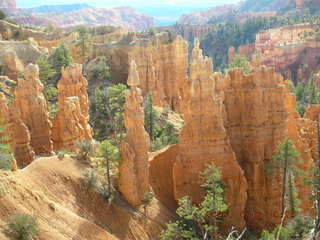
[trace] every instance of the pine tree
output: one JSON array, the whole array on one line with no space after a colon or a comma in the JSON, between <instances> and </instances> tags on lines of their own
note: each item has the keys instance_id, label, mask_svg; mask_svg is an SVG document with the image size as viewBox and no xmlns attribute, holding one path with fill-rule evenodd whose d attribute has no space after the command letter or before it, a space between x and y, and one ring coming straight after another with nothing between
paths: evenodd
<instances>
[{"instance_id":1,"label":"pine tree","mask_svg":"<svg viewBox=\"0 0 320 240\"><path fill-rule=\"evenodd\" d=\"M253 73L253 68L251 67L247 58L247 57L239 55L236 55L232 61L229 65L229 67L230 69L235 68L239 68L243 70L245 72L243 73L250 74L252 71Z\"/></svg>"},{"instance_id":2,"label":"pine tree","mask_svg":"<svg viewBox=\"0 0 320 240\"><path fill-rule=\"evenodd\" d=\"M145 118L145 128L148 133L150 137L151 141L154 141L156 137L155 134L155 125L158 118L157 113L153 106L153 100L151 95L148 95L145 100L144 108Z\"/></svg>"},{"instance_id":3,"label":"pine tree","mask_svg":"<svg viewBox=\"0 0 320 240\"><path fill-rule=\"evenodd\" d=\"M60 77L61 68L64 67L70 66L72 64L73 60L71 56L71 53L68 47L63 43L61 44L60 44L58 48L53 52L52 56L49 57L49 62L57 73L58 73L58 77Z\"/></svg>"},{"instance_id":4,"label":"pine tree","mask_svg":"<svg viewBox=\"0 0 320 240\"><path fill-rule=\"evenodd\" d=\"M100 148L101 158L102 156L105 160L106 165L107 169L105 175L106 173L107 180L107 184L108 192L107 194L108 198L111 197L112 193L111 173L111 163L115 163L119 161L120 160L120 156L119 151L114 145L112 145L110 141L109 141L106 140L101 143Z\"/></svg>"},{"instance_id":5,"label":"pine tree","mask_svg":"<svg viewBox=\"0 0 320 240\"><path fill-rule=\"evenodd\" d=\"M226 211L228 208L224 201L224 187L220 180L221 176L219 170L214 165L210 165L202 174L204 181L202 185L203 189L207 192L203 200L198 206L194 205L189 197L185 197L179 200L179 206L176 212L179 219L175 222L167 223L167 229L161 233L161 240L188 240L201 239L205 240L214 239L218 239L217 227L220 214Z\"/></svg>"},{"instance_id":6,"label":"pine tree","mask_svg":"<svg viewBox=\"0 0 320 240\"><path fill-rule=\"evenodd\" d=\"M49 63L48 59L46 56L42 55L37 61L37 63L39 67L39 77L42 83L46 86L48 86L54 78L55 77L57 73L53 67L51 63Z\"/></svg>"},{"instance_id":7,"label":"pine tree","mask_svg":"<svg viewBox=\"0 0 320 240\"><path fill-rule=\"evenodd\" d=\"M12 157L11 153L10 148L7 142L8 138L6 137L0 137L0 169L7 170L11 170L12 168ZM1 120L0 118L0 134L4 132L6 128L7 127L2 124L3 123L3 119Z\"/></svg>"},{"instance_id":8,"label":"pine tree","mask_svg":"<svg viewBox=\"0 0 320 240\"><path fill-rule=\"evenodd\" d=\"M86 58L90 52L91 44L91 36L88 30L85 26L82 26L77 29L78 36L79 34L76 44L76 46L79 47L79 55L84 58Z\"/></svg>"},{"instance_id":9,"label":"pine tree","mask_svg":"<svg viewBox=\"0 0 320 240\"><path fill-rule=\"evenodd\" d=\"M285 213L286 206L288 207L291 213L295 214L299 211L298 207L299 201L297 198L297 192L295 188L294 178L302 174L302 171L297 168L297 165L299 162L298 158L299 154L295 149L293 142L287 137L278 147L277 151L268 165L267 169L270 174L275 174L275 173L280 175L282 180L282 191L281 198L282 198L281 213L282 217Z\"/></svg>"}]
</instances>

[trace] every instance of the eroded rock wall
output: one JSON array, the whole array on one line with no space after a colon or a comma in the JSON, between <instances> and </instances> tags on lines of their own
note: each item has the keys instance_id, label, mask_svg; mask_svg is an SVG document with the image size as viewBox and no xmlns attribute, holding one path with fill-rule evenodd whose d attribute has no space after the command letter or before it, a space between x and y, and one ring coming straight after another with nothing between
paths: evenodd
<instances>
[{"instance_id":1,"label":"eroded rock wall","mask_svg":"<svg viewBox=\"0 0 320 240\"><path fill-rule=\"evenodd\" d=\"M89 124L89 102L87 90L88 83L82 72L82 65L78 64L75 64L62 69L62 75L58 85L59 94L58 95L58 103L59 111L53 122L53 130L52 137L55 149L64 149L72 151L75 149L77 141L85 140L92 141L92 130Z\"/></svg>"},{"instance_id":2,"label":"eroded rock wall","mask_svg":"<svg viewBox=\"0 0 320 240\"><path fill-rule=\"evenodd\" d=\"M109 60L109 64L113 81L117 83L126 83L128 76L130 63L133 59L136 62L140 80L139 88L142 90L142 95L152 94L155 105L160 106L169 106L175 110L179 110L180 101L179 82L183 81L187 78L188 62L188 48L187 44L181 37L173 36L169 33L162 33L154 36L146 35L140 35L130 34L117 44L107 45L95 45L93 51L93 57L106 56Z\"/></svg>"},{"instance_id":3,"label":"eroded rock wall","mask_svg":"<svg viewBox=\"0 0 320 240\"><path fill-rule=\"evenodd\" d=\"M229 71L224 80L225 106L226 112L225 125L238 161L245 173L246 178L248 182L248 197L245 216L248 226L255 229L262 229L267 228L279 223L280 218L280 194L276 177L268 179L265 174L265 165L272 157L277 146L286 137L286 126L288 115L284 103L286 91L286 86L281 84L283 78L275 73L274 69L262 67L258 69L251 75L245 75L240 69Z\"/></svg>"},{"instance_id":4,"label":"eroded rock wall","mask_svg":"<svg viewBox=\"0 0 320 240\"><path fill-rule=\"evenodd\" d=\"M237 161L228 138L223 122L225 110L223 104L224 95L221 88L221 74L213 74L213 69L212 62L209 58L203 57L202 52L199 48L199 43L196 42L192 55L192 60L190 70L190 79L183 83L182 112L184 116L185 125L180 136L180 144L170 147L167 151L161 152L152 159L150 171L155 172L163 163L164 156L172 158L163 168L163 173L159 173L154 176L151 175L151 183L158 197L168 204L172 208L173 202L187 195L191 197L195 202L199 202L204 193L201 187L201 172L205 170L208 164L213 164L219 168L222 174L222 180L225 184L225 199L229 206L229 210L224 222L228 226L234 226L241 228L245 226L244 214L247 195L247 184L244 174ZM165 194L173 194L173 196L164 196L160 191L168 186L169 188ZM160 180L166 178L166 180Z\"/></svg>"},{"instance_id":5,"label":"eroded rock wall","mask_svg":"<svg viewBox=\"0 0 320 240\"><path fill-rule=\"evenodd\" d=\"M49 118L48 108L46 100L43 94L43 85L39 79L39 70L38 66L33 64L29 64L26 68L24 74L24 78L19 78L18 83L15 89L15 99L14 104L19 110L21 114L21 118L23 122L27 127L30 133L31 137L31 145L34 150L36 154L51 154L53 150L53 145L51 139L51 122Z\"/></svg>"}]
</instances>

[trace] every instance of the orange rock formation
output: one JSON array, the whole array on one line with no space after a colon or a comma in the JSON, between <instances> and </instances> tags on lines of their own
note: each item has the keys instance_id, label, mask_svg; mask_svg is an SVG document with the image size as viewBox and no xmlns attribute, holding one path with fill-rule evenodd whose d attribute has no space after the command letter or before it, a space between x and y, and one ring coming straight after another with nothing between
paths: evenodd
<instances>
[{"instance_id":1,"label":"orange rock formation","mask_svg":"<svg viewBox=\"0 0 320 240\"><path fill-rule=\"evenodd\" d=\"M168 33L163 33L153 36L136 36L132 34L127 36L126 40L122 40L118 44L108 45L98 45L94 46L93 55L95 57L103 55L107 55L109 62L112 77L116 83L126 83L129 72L129 67L132 60L136 62L140 80L139 88L141 89L144 96L149 93L153 96L154 104L158 106L169 106L175 110L179 110L180 100L179 83L184 81L187 75L188 63L188 47L186 42L179 36L175 37Z\"/></svg>"},{"instance_id":2,"label":"orange rock formation","mask_svg":"<svg viewBox=\"0 0 320 240\"><path fill-rule=\"evenodd\" d=\"M12 138L11 146L14 153L15 159L16 159L19 166L24 167L30 164L35 158L35 153L31 146L31 138L30 133L27 127L23 121L22 120L20 111L19 107L15 106L16 105L11 105L9 109L10 111L10 135Z\"/></svg>"},{"instance_id":3,"label":"orange rock formation","mask_svg":"<svg viewBox=\"0 0 320 240\"><path fill-rule=\"evenodd\" d=\"M200 174L206 168L208 164L214 164L221 170L222 176L222 180L225 184L225 199L229 206L228 214L225 219L226 226L235 226L240 228L245 226L244 215L246 199L247 199L247 184L244 174L237 161L234 153L231 147L223 122L223 118L225 110L223 104L224 96L220 86L221 74L213 74L212 61L208 58L202 56L202 53L197 42L193 51L190 73L190 80L184 83L182 111L184 116L185 125L180 136L180 144L171 147L167 150L156 155L151 162L151 183L154 190L158 197L165 203L173 204L174 201L188 195L194 200L199 202L203 193L201 186L201 179ZM172 194L171 198L167 195L162 195L162 190L167 194ZM174 206L167 206L171 208Z\"/></svg>"},{"instance_id":4,"label":"orange rock formation","mask_svg":"<svg viewBox=\"0 0 320 240\"><path fill-rule=\"evenodd\" d=\"M280 219L280 193L275 178L267 179L265 175L265 163L272 158L274 151L278 145L286 137L286 124L288 115L284 103L286 91L286 86L281 84L283 78L272 69L263 67L258 69L252 75L246 75L239 69L230 71L224 80L225 104L226 112L225 125L238 161L245 172L245 175L248 182L248 198L245 216L248 224L251 228L262 229L279 223Z\"/></svg>"},{"instance_id":5,"label":"orange rock formation","mask_svg":"<svg viewBox=\"0 0 320 240\"><path fill-rule=\"evenodd\" d=\"M13 51L9 51L5 53L4 62L4 67L5 75L9 77L10 79L17 80L19 75L20 74L24 72L24 66L17 56L15 52Z\"/></svg>"},{"instance_id":6,"label":"orange rock formation","mask_svg":"<svg viewBox=\"0 0 320 240\"><path fill-rule=\"evenodd\" d=\"M58 84L59 96L58 94L59 111L53 123L53 140L55 149L61 149L74 150L77 141L87 139L85 140L92 141L92 131L89 125L89 101L87 91L88 84L86 78L82 74L82 65L78 64L73 65L62 69L62 76Z\"/></svg>"},{"instance_id":7,"label":"orange rock formation","mask_svg":"<svg viewBox=\"0 0 320 240\"><path fill-rule=\"evenodd\" d=\"M18 84L15 90L15 106L18 107L21 113L21 118L24 123L27 127L30 133L31 137L31 145L34 150L36 154L51 154L53 149L51 138L51 123L49 119L48 109L47 105L46 100L43 94L43 86L39 79L39 69L37 65L29 64L26 68L24 74L24 79L18 79Z\"/></svg>"},{"instance_id":8,"label":"orange rock formation","mask_svg":"<svg viewBox=\"0 0 320 240\"><path fill-rule=\"evenodd\" d=\"M149 173L148 152L150 145L149 137L144 128L144 113L142 107L141 107L143 100L140 89L138 88L139 84L139 78L135 62L133 61L130 68L130 74L128 78L128 84L130 87L130 91L126 93L125 115L124 115L127 132L127 139L121 144L121 152L122 160L119 169L120 176L119 177L119 189L128 203L135 207L142 205L145 194L149 191Z\"/></svg>"},{"instance_id":9,"label":"orange rock formation","mask_svg":"<svg viewBox=\"0 0 320 240\"><path fill-rule=\"evenodd\" d=\"M291 79L296 82L309 78L311 72L315 72L319 70L317 57L320 53L319 45L319 41L314 37L315 27L309 24L299 24L268 30L257 34L255 43L243 46L240 47L238 52L240 55L244 55L248 57L254 57L256 52L259 54L263 65L275 67L278 72L279 72L288 79Z\"/></svg>"},{"instance_id":10,"label":"orange rock formation","mask_svg":"<svg viewBox=\"0 0 320 240\"><path fill-rule=\"evenodd\" d=\"M81 112L80 103L78 97L67 97L64 102L64 107L60 109L53 123L53 131L52 138L54 142L54 149L62 149L72 151L76 151L76 142L85 140L92 141L91 130L90 126L88 124L87 116L85 117Z\"/></svg>"}]
</instances>

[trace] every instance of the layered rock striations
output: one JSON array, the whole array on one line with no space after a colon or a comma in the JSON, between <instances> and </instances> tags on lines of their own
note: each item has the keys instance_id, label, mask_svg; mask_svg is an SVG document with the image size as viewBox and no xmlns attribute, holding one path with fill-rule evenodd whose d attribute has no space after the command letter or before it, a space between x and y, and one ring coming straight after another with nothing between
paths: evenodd
<instances>
[{"instance_id":1,"label":"layered rock striations","mask_svg":"<svg viewBox=\"0 0 320 240\"><path fill-rule=\"evenodd\" d=\"M282 84L282 77L275 72L274 69L262 67L257 69L252 75L246 75L239 69L229 71L224 80L225 104L226 113L225 124L231 143L232 147L235 152L238 161L245 173L246 178L248 182L248 199L246 205L245 217L247 221L248 226L254 229L264 229L278 224L281 219L280 212L281 200L279 188L279 184L276 177L267 178L265 174L265 164L271 159L274 152L278 145L286 136L286 127L288 115L284 104L284 100L286 95L286 86Z\"/></svg>"},{"instance_id":2,"label":"layered rock striations","mask_svg":"<svg viewBox=\"0 0 320 240\"><path fill-rule=\"evenodd\" d=\"M18 83L15 90L15 106L20 109L21 114L21 118L23 122L27 127L30 133L31 137L31 145L34 150L36 154L51 154L53 149L51 138L51 122L49 118L47 102L43 94L43 86L39 79L39 70L38 66L33 64L29 64L26 68L24 74L24 78L19 78Z\"/></svg>"},{"instance_id":3,"label":"layered rock striations","mask_svg":"<svg viewBox=\"0 0 320 240\"><path fill-rule=\"evenodd\" d=\"M53 132L52 136L55 149L66 149L71 151L75 149L77 141L85 140L92 141L92 131L89 125L89 101L87 91L88 82L82 73L82 65L78 64L75 64L62 69L62 75L60 80L58 83L58 91L59 89L58 100L59 110L57 115L53 122Z\"/></svg>"},{"instance_id":4,"label":"layered rock striations","mask_svg":"<svg viewBox=\"0 0 320 240\"><path fill-rule=\"evenodd\" d=\"M137 207L143 203L145 195L149 191L149 172L148 151L150 147L150 140L148 135L144 128L144 114L142 106L143 99L142 97L141 90L138 88L139 84L139 79L135 63L132 61L130 69L131 74L129 75L128 82L130 89L126 94L125 112L124 117L127 131L126 140L121 145L121 155L122 159L119 168L119 189L128 203L135 207Z\"/></svg>"},{"instance_id":5,"label":"layered rock striations","mask_svg":"<svg viewBox=\"0 0 320 240\"><path fill-rule=\"evenodd\" d=\"M7 103L7 99L3 93L0 93L0 128L2 127L4 128L2 132L0 132L0 142L9 143L11 147L12 152L15 156L14 165L15 170L17 162L20 166L25 166L29 164L33 161L35 155L30 145L31 140L29 132L27 128L23 122L22 122L19 109L14 106L14 104L8 105Z\"/></svg>"},{"instance_id":6,"label":"layered rock striations","mask_svg":"<svg viewBox=\"0 0 320 240\"><path fill-rule=\"evenodd\" d=\"M317 72L319 69L318 57L320 53L319 40L315 36L315 32L316 30L314 26L309 24L299 24L268 30L257 34L255 43L240 47L239 52L240 55L246 55L247 57L254 58L257 54L261 60L261 64L273 67L287 79L293 80L295 82L303 81L303 79L308 79L311 72Z\"/></svg>"},{"instance_id":7,"label":"layered rock striations","mask_svg":"<svg viewBox=\"0 0 320 240\"><path fill-rule=\"evenodd\" d=\"M4 67L3 72L4 70L4 75L8 76L10 79L17 80L19 75L23 73L24 71L24 66L23 64L17 56L17 54L13 51L8 51L5 53L4 60Z\"/></svg>"},{"instance_id":8,"label":"layered rock striations","mask_svg":"<svg viewBox=\"0 0 320 240\"><path fill-rule=\"evenodd\" d=\"M35 153L31 145L31 136L28 128L24 122L23 122L21 114L19 107L12 104L9 109L10 111L10 135L12 139L11 144L14 155L17 162L19 166L24 167L30 164L35 158Z\"/></svg>"},{"instance_id":9,"label":"layered rock striations","mask_svg":"<svg viewBox=\"0 0 320 240\"><path fill-rule=\"evenodd\" d=\"M180 94L179 83L186 79L188 67L188 48L187 44L181 37L173 35L167 32L153 36L149 35L138 35L130 34L124 39L117 44L107 45L95 45L93 51L93 57L104 56L108 56L111 75L115 82L120 83L126 83L129 72L129 67L132 60L136 61L140 82L139 88L142 90L142 95L152 94L155 105L160 106L168 106L175 110L179 110L180 100Z\"/></svg>"},{"instance_id":10,"label":"layered rock striations","mask_svg":"<svg viewBox=\"0 0 320 240\"><path fill-rule=\"evenodd\" d=\"M171 204L170 208L174 208L173 203L179 199L187 195L191 197L195 202L199 202L204 193L201 187L201 172L206 169L207 165L213 164L219 168L222 174L222 180L225 185L225 199L229 206L229 210L225 220L226 226L235 226L240 228L245 226L244 214L247 195L247 183L242 169L240 168L230 144L223 121L225 110L223 104L224 95L221 89L221 74L213 74L212 61L208 58L202 56L202 52L196 43L192 56L192 61L190 71L190 79L183 84L182 112L184 116L185 125L180 136L180 143L155 156L151 162L150 173L151 171L151 184L157 196L161 200L165 203ZM163 195L162 191L173 196ZM165 160L167 164L162 163ZM157 169L163 169L161 172ZM170 191L166 188L172 188Z\"/></svg>"}]
</instances>

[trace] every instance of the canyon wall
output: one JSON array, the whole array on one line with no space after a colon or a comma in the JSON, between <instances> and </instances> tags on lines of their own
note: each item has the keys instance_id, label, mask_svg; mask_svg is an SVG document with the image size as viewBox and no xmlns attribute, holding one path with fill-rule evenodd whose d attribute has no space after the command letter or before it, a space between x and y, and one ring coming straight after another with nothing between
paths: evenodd
<instances>
[{"instance_id":1,"label":"canyon wall","mask_svg":"<svg viewBox=\"0 0 320 240\"><path fill-rule=\"evenodd\" d=\"M265 175L265 164L271 159L274 152L278 145L286 136L286 126L288 115L284 104L284 100L286 95L286 86L282 84L282 79L280 75L277 75L274 69L262 67L258 69L251 75L245 75L240 69L229 71L224 80L225 104L226 113L225 124L228 134L230 137L232 147L236 154L237 159L242 168L244 169L246 178L248 182L248 199L246 205L246 211L245 216L249 227L256 229L260 229L267 228L279 223L281 219L280 209L281 197L276 177L268 178Z\"/></svg>"},{"instance_id":2,"label":"canyon wall","mask_svg":"<svg viewBox=\"0 0 320 240\"><path fill-rule=\"evenodd\" d=\"M201 187L201 172L204 171L209 164L214 164L222 172L222 180L225 185L225 199L229 206L229 210L225 219L226 226L234 226L241 228L245 226L244 214L247 195L247 184L244 174L237 161L233 151L223 123L224 114L225 110L223 104L224 96L221 87L221 74L213 74L212 62L208 57L203 57L202 52L199 48L197 41L192 54L192 59L190 73L190 79L183 82L182 114L184 115L185 125L180 136L180 143L154 156L150 164L151 180L151 184L160 200L171 205L169 208L173 208L174 202L187 195L191 197L194 201L199 202L204 193ZM165 195L161 192L164 191L172 196ZM163 164L164 158L167 164Z\"/></svg>"},{"instance_id":3,"label":"canyon wall","mask_svg":"<svg viewBox=\"0 0 320 240\"><path fill-rule=\"evenodd\" d=\"M143 100L141 90L137 87L140 86L136 63L132 60L130 68L130 73L128 79L128 85L130 86L130 90L126 94L125 112L124 114L125 126L127 130L126 139L121 145L121 155L122 159L119 168L119 189L128 203L135 207L143 204L145 195L149 192L149 170L148 153L150 146L150 141L149 136L144 127L144 112L142 106Z\"/></svg>"},{"instance_id":4,"label":"canyon wall","mask_svg":"<svg viewBox=\"0 0 320 240\"><path fill-rule=\"evenodd\" d=\"M180 37L171 36L171 33L162 33L154 36L148 35L140 35L130 34L124 39L116 44L108 45L95 45L93 51L93 58L100 56L107 56L113 81L117 83L126 83L128 76L130 63L133 59L136 62L140 80L139 88L142 90L142 95L152 94L155 105L160 106L168 106L175 110L179 110L180 100L180 96L179 83L184 81L187 75L188 63L188 47L186 42Z\"/></svg>"},{"instance_id":5,"label":"canyon wall","mask_svg":"<svg viewBox=\"0 0 320 240\"><path fill-rule=\"evenodd\" d=\"M273 67L287 79L292 79L295 83L308 80L311 73L319 71L319 59L318 57L320 53L319 40L315 36L315 27L309 24L300 24L267 30L256 35L256 39L255 43L243 46L238 49L238 53L253 59L257 56L261 59L261 64Z\"/></svg>"}]
</instances>

